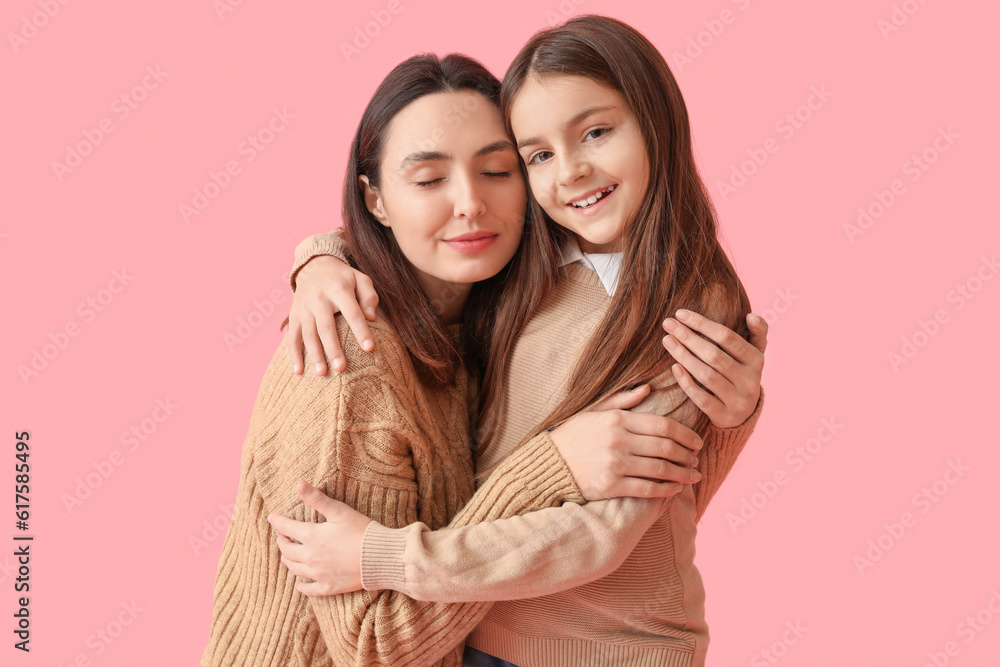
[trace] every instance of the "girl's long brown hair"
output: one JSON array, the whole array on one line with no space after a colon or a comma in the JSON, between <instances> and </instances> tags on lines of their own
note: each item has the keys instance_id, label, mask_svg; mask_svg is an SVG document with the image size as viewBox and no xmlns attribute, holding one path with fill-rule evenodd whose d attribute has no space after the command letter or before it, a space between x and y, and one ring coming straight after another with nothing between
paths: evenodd
<instances>
[{"instance_id":1,"label":"girl's long brown hair","mask_svg":"<svg viewBox=\"0 0 1000 667\"><path fill-rule=\"evenodd\" d=\"M588 14L535 34L512 61L502 83L500 106L509 131L512 106L528 77L574 75L588 78L620 93L640 125L650 168L649 189L634 218L626 223L623 265L616 293L603 320L581 353L571 379L567 396L535 431L550 428L618 390L654 379L673 363L661 345L661 320L681 308L701 313L747 337L746 316L750 311L749 299L717 237L716 212L695 164L687 110L678 85L661 54L642 34L619 20ZM481 399L493 421L482 426L487 436L494 431L503 399L503 382L514 339L526 320L527 302L536 302L551 285L553 263L529 265L512 279L510 289L520 303L502 302L495 321L493 347ZM529 203L526 230L548 229L550 238L538 246L551 254L569 233L548 218L533 199Z\"/></svg>"},{"instance_id":2,"label":"girl's long brown hair","mask_svg":"<svg viewBox=\"0 0 1000 667\"><path fill-rule=\"evenodd\" d=\"M391 230L378 222L368 210L359 180L359 175L366 175L373 189L381 186L380 167L391 122L404 107L423 96L439 92L476 91L496 106L499 99L500 81L478 61L460 54L450 54L441 59L433 54L422 54L405 60L394 68L380 84L366 108L352 143L345 177L343 203L344 235L355 267L369 276L378 287L380 304L407 348L417 370L425 381L438 386L452 381L465 353L455 343L449 334L447 326L422 288L412 266L402 253ZM502 276L473 286L465 313L466 335L488 342L487 302L501 289Z\"/></svg>"}]
</instances>

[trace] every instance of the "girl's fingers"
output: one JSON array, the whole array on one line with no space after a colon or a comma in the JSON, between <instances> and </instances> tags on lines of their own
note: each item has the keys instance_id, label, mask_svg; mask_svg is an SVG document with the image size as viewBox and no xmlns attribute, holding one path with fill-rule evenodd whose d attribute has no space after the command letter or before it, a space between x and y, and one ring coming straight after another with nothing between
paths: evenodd
<instances>
[{"instance_id":1,"label":"girl's fingers","mask_svg":"<svg viewBox=\"0 0 1000 667\"><path fill-rule=\"evenodd\" d=\"M725 404L718 398L714 396L697 385L686 369L678 363L672 366L673 373L678 382L679 386L698 408L702 410L711 419L719 414L719 410L725 411Z\"/></svg>"},{"instance_id":2,"label":"girl's fingers","mask_svg":"<svg viewBox=\"0 0 1000 667\"><path fill-rule=\"evenodd\" d=\"M720 349L738 362L744 364L748 364L754 361L759 355L759 351L734 331L725 326L692 311L681 309L676 312L677 321L695 331L704 335L716 343Z\"/></svg>"},{"instance_id":3,"label":"girl's fingers","mask_svg":"<svg viewBox=\"0 0 1000 667\"><path fill-rule=\"evenodd\" d=\"M301 329L303 341L306 351L306 357L313 365L316 375L326 375L328 369L317 330L315 320L311 318L307 321L302 323ZM331 360L335 367L342 366L343 362L342 359L335 358Z\"/></svg>"},{"instance_id":4,"label":"girl's fingers","mask_svg":"<svg viewBox=\"0 0 1000 667\"><path fill-rule=\"evenodd\" d=\"M336 301L332 299L345 319L362 349L370 351L374 347L373 337L369 328L366 317L356 299L355 292L339 292Z\"/></svg>"},{"instance_id":5,"label":"girl's fingers","mask_svg":"<svg viewBox=\"0 0 1000 667\"><path fill-rule=\"evenodd\" d=\"M302 563L289 558L283 555L280 560L283 565L287 568L289 572L296 576L303 577L311 579L312 569Z\"/></svg>"},{"instance_id":6,"label":"girl's fingers","mask_svg":"<svg viewBox=\"0 0 1000 667\"><path fill-rule=\"evenodd\" d=\"M331 498L314 486L304 480L300 480L297 486L297 493L304 503L323 515L328 522L335 520L339 511L347 506L339 501Z\"/></svg>"},{"instance_id":7,"label":"girl's fingers","mask_svg":"<svg viewBox=\"0 0 1000 667\"><path fill-rule=\"evenodd\" d=\"M336 372L341 372L346 368L345 357L341 347L335 323L335 315L332 311L318 315L315 320L316 330L327 358L331 360L332 369ZM318 358L322 359L324 354L320 353Z\"/></svg>"},{"instance_id":8,"label":"girl's fingers","mask_svg":"<svg viewBox=\"0 0 1000 667\"><path fill-rule=\"evenodd\" d=\"M376 317L376 310L379 300L373 284L370 278L366 275L357 271L355 278L357 299L368 320L375 321Z\"/></svg>"},{"instance_id":9,"label":"girl's fingers","mask_svg":"<svg viewBox=\"0 0 1000 667\"><path fill-rule=\"evenodd\" d=\"M668 334L663 340L663 345L673 358L687 370L693 377L698 379L711 393L725 402L732 397L735 390L734 383L738 378L735 373L737 369L731 366L724 371L714 368L697 357L672 334ZM701 342L714 348L722 354L716 347L702 340ZM690 339L684 342L690 344Z\"/></svg>"},{"instance_id":10,"label":"girl's fingers","mask_svg":"<svg viewBox=\"0 0 1000 667\"><path fill-rule=\"evenodd\" d=\"M285 338L285 343L293 370L294 374L301 374L303 369L303 349L301 331L297 321L290 320L289 326Z\"/></svg>"},{"instance_id":11,"label":"girl's fingers","mask_svg":"<svg viewBox=\"0 0 1000 667\"><path fill-rule=\"evenodd\" d=\"M297 591L309 597L317 597L337 594L337 592L330 589L330 587L323 583L312 581L314 582L298 582L295 587Z\"/></svg>"},{"instance_id":12,"label":"girl's fingers","mask_svg":"<svg viewBox=\"0 0 1000 667\"><path fill-rule=\"evenodd\" d=\"M269 514L267 519L270 524L279 535L279 544L282 537L293 539L301 543L307 541L309 537L310 528L316 525L311 523L300 522L278 514Z\"/></svg>"}]
</instances>

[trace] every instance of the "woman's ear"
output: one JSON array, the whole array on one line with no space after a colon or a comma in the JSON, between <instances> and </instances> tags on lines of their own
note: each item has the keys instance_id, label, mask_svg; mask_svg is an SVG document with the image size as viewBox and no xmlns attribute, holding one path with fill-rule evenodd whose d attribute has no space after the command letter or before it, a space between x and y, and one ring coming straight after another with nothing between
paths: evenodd
<instances>
[{"instance_id":1,"label":"woman's ear","mask_svg":"<svg viewBox=\"0 0 1000 667\"><path fill-rule=\"evenodd\" d=\"M388 218L380 192L376 189L372 187L366 175L359 175L359 187L361 187L364 193L366 206L373 216L385 227L391 227Z\"/></svg>"}]
</instances>

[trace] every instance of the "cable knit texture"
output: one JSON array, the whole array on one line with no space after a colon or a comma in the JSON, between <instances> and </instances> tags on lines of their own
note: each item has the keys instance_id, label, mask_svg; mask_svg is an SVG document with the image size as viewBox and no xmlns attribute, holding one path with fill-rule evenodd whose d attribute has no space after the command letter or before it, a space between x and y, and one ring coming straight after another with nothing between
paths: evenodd
<instances>
[{"instance_id":1,"label":"cable knit texture","mask_svg":"<svg viewBox=\"0 0 1000 667\"><path fill-rule=\"evenodd\" d=\"M422 523L399 528L374 524L365 535L362 559L363 581L369 590L389 589L404 592L416 599L451 602L497 600L467 640L471 646L524 667L637 666L699 667L704 665L709 637L704 611L704 587L694 562L696 523L732 467L757 422L763 406L763 391L753 414L742 425L725 430L713 427L668 373L652 381L653 392L634 410L668 415L698 431L706 443L698 458L703 480L669 499L622 498L581 504L569 503L527 514L434 530ZM578 263L561 266L557 285L517 340L508 371L506 401L494 439L481 444L475 459L477 471L488 473L486 487L536 440L518 450L517 445L565 396L574 364L611 302L596 273ZM342 241L333 233L308 238L297 248L297 262L318 254L347 255ZM458 522L489 505L491 499L479 494L455 517Z\"/></svg>"},{"instance_id":2,"label":"cable knit texture","mask_svg":"<svg viewBox=\"0 0 1000 667\"><path fill-rule=\"evenodd\" d=\"M489 602L452 604L416 601L396 591L364 592L310 599L294 590L296 579L283 564L267 515L272 512L303 521L324 520L296 497L295 484L301 478L391 529L418 522L432 528L444 527L473 494L473 471L469 442L470 409L476 388L463 369L450 387L430 388L420 382L402 342L379 310L379 319L370 325L377 345L371 354L360 349L341 316L336 320L349 368L343 373L294 375L284 345L275 352L260 387L242 455L240 485L217 574L211 636L200 665L251 667L349 665L461 665L464 638L488 610ZM489 493L498 500L484 520L583 499L566 465L547 436L534 440L532 461L512 459ZM521 482L524 474L545 481L545 490Z\"/></svg>"}]
</instances>

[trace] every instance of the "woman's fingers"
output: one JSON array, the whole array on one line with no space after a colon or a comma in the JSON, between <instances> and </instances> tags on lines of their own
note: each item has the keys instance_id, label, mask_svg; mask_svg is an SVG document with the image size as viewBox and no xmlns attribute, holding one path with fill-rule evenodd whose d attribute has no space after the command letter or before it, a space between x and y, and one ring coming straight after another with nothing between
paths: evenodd
<instances>
[{"instance_id":1,"label":"woman's fingers","mask_svg":"<svg viewBox=\"0 0 1000 667\"><path fill-rule=\"evenodd\" d=\"M650 388L648 384L642 384L630 390L621 391L594 405L590 410L594 411L611 410L615 409L620 410L625 410L637 405L648 395Z\"/></svg>"},{"instance_id":2,"label":"woman's fingers","mask_svg":"<svg viewBox=\"0 0 1000 667\"><path fill-rule=\"evenodd\" d=\"M614 495L608 497L639 497L644 498L667 497L675 495L683 490L684 484L672 482L655 482L651 480L632 477L625 477L617 484Z\"/></svg>"},{"instance_id":3,"label":"woman's fingers","mask_svg":"<svg viewBox=\"0 0 1000 667\"><path fill-rule=\"evenodd\" d=\"M676 320L691 330L701 333L715 343L720 349L738 362L744 364L756 363L762 352L734 331L721 324L692 311L681 309L676 312Z\"/></svg>"},{"instance_id":4,"label":"woman's fingers","mask_svg":"<svg viewBox=\"0 0 1000 667\"><path fill-rule=\"evenodd\" d=\"M333 521L346 505L338 501L331 498L314 486L304 480L300 480L296 489L299 496L305 504L311 507L324 516L327 522Z\"/></svg>"},{"instance_id":5,"label":"woman's fingers","mask_svg":"<svg viewBox=\"0 0 1000 667\"><path fill-rule=\"evenodd\" d=\"M732 359L717 347L687 331L687 336L678 328L663 339L663 345L670 355L694 377L698 379L706 389L725 402L729 401L735 390L734 385L739 368L734 365ZM695 355L688 346L701 350L703 354L711 359L712 365ZM715 351L705 350L691 338L697 339ZM725 369L717 368L714 364L721 366Z\"/></svg>"},{"instance_id":6,"label":"woman's fingers","mask_svg":"<svg viewBox=\"0 0 1000 667\"><path fill-rule=\"evenodd\" d=\"M623 427L630 433L637 436L651 436L674 444L692 452L697 452L702 448L703 442L699 435L694 430L671 418L660 415L646 413L622 412L621 416ZM651 450L643 446L638 446L630 449L630 454L639 454L649 456L663 456L664 449ZM636 444L645 442L636 440Z\"/></svg>"},{"instance_id":7,"label":"woman's fingers","mask_svg":"<svg viewBox=\"0 0 1000 667\"><path fill-rule=\"evenodd\" d=\"M698 463L696 457L685 455L672 454L669 459L638 455L625 456L621 464L621 476L646 478L657 481L665 481L681 483L695 483L701 479L701 474L692 467ZM675 463L680 458L684 463Z\"/></svg>"},{"instance_id":8,"label":"woman's fingers","mask_svg":"<svg viewBox=\"0 0 1000 667\"><path fill-rule=\"evenodd\" d=\"M671 368L679 386L698 408L712 419L714 416L718 415L720 410L725 410L726 406L722 401L700 387L694 380L688 371L680 363L674 363Z\"/></svg>"},{"instance_id":9,"label":"woman's fingers","mask_svg":"<svg viewBox=\"0 0 1000 667\"><path fill-rule=\"evenodd\" d=\"M318 597L338 594L338 591L332 590L327 584L313 581L314 582L298 582L295 587L297 591L309 597Z\"/></svg>"},{"instance_id":10,"label":"woman's fingers","mask_svg":"<svg viewBox=\"0 0 1000 667\"><path fill-rule=\"evenodd\" d=\"M750 335L750 342L761 354L765 353L767 345L767 334L769 326L764 317L751 313L747 315L747 322Z\"/></svg>"}]
</instances>

